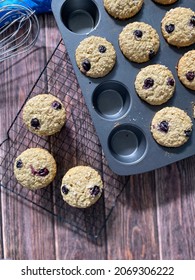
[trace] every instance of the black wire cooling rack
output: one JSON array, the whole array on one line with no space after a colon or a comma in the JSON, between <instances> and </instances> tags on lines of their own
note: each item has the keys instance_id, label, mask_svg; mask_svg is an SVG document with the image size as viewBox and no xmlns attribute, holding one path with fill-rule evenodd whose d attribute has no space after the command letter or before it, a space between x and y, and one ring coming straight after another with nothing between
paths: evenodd
<instances>
[{"instance_id":1,"label":"black wire cooling rack","mask_svg":"<svg viewBox=\"0 0 195 280\"><path fill-rule=\"evenodd\" d=\"M51 213L62 220L73 229L86 234L92 237L97 238L105 226L119 196L128 181L126 177L119 176L111 172L103 155L101 147L80 89L65 47L62 40L60 41L32 89L23 105L10 127L7 133L7 140L0 145L3 156L0 156L1 164L1 187L25 199ZM28 99L33 96L42 93L51 93L59 98L65 104L67 118L66 123L62 130L53 136L47 137L40 137L28 131L22 120L22 109ZM104 191L102 196L96 204L86 209L79 209L71 207L63 201L60 191L61 180L66 171L70 168L77 165L88 165L96 169L102 177L104 185ZM53 155L57 163L58 168L57 175L54 181L50 186L36 191L32 191L22 187L17 182L14 176L13 169L13 164L17 156L26 149L31 147L41 147L50 151Z\"/></svg>"}]
</instances>

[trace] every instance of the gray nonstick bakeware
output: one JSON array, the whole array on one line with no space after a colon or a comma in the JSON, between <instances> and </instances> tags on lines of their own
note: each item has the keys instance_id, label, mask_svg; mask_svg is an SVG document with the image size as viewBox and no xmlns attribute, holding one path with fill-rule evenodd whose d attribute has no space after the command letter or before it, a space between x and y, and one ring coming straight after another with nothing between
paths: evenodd
<instances>
[{"instance_id":1,"label":"gray nonstick bakeware","mask_svg":"<svg viewBox=\"0 0 195 280\"><path fill-rule=\"evenodd\" d=\"M76 75L103 149L106 158L110 167L116 174L123 175L129 175L146 172L167 165L195 154L195 131L193 131L187 143L180 147L176 148L167 148L159 145L153 138L150 131L150 126L152 118L157 111L167 106L175 106L185 110L192 119L194 125L193 112L193 104L195 101L195 93L182 85L177 76L177 71L176 67L179 59L184 53L194 48L194 45L189 47L179 48L171 46L166 42L161 33L161 21L167 11L176 7L185 7L194 9L195 5L194 0L179 0L174 4L167 6L160 5L155 3L151 0L145 0L141 11L131 19L122 21L112 18L105 10L103 4L103 0L52 0L52 10L68 52ZM104 37L113 44L117 53L117 61L113 70L106 76L102 78L90 78L81 73L76 64L75 57L75 51L80 42L85 38L92 35ZM123 55L118 44L118 37L124 26L133 21L141 21L149 24L157 30L160 38L160 48L158 52L149 62L140 64L129 62ZM176 89L174 95L169 101L162 105L154 106L148 104L140 99L135 91L134 84L135 79L140 69L148 65L157 63L162 64L168 67L172 72L176 81Z\"/></svg>"}]
</instances>

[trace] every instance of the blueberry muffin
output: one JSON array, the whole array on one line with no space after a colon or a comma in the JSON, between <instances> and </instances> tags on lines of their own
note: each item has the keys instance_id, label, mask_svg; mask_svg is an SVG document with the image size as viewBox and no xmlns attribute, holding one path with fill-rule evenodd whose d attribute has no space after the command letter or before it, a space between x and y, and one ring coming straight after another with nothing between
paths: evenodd
<instances>
[{"instance_id":1,"label":"blueberry muffin","mask_svg":"<svg viewBox=\"0 0 195 280\"><path fill-rule=\"evenodd\" d=\"M118 0L104 0L104 6L106 10L112 17L123 20L126 19L130 18L137 14L140 10L141 9L144 2L144 0L136 0L138 1L132 0L122 0L124 1Z\"/></svg>"},{"instance_id":2,"label":"blueberry muffin","mask_svg":"<svg viewBox=\"0 0 195 280\"><path fill-rule=\"evenodd\" d=\"M192 123L191 119L187 114L185 111L176 107L165 107L156 113L153 118L151 124L151 132L153 136L157 143L163 146L168 147L178 147L182 145L188 141L192 132Z\"/></svg>"},{"instance_id":3,"label":"blueberry muffin","mask_svg":"<svg viewBox=\"0 0 195 280\"><path fill-rule=\"evenodd\" d=\"M174 3L178 1L179 0L153 0L154 2L165 5L169 5Z\"/></svg>"},{"instance_id":4,"label":"blueberry muffin","mask_svg":"<svg viewBox=\"0 0 195 280\"><path fill-rule=\"evenodd\" d=\"M100 176L96 170L88 166L77 166L70 169L69 170L64 176L62 180L61 191L62 196L64 200L65 201L70 205L74 207L81 208L86 208L94 204L100 197L102 193L103 188L103 184Z\"/></svg>"},{"instance_id":5,"label":"blueberry muffin","mask_svg":"<svg viewBox=\"0 0 195 280\"><path fill-rule=\"evenodd\" d=\"M195 50L191 50L184 54L180 59L177 66L178 76L181 82L188 88L192 90L195 90Z\"/></svg>"},{"instance_id":6,"label":"blueberry muffin","mask_svg":"<svg viewBox=\"0 0 195 280\"><path fill-rule=\"evenodd\" d=\"M154 28L148 24L147 24L143 22L134 22L128 24L124 27L122 31L119 35L119 45L122 52L127 59L134 62L140 63L148 61L154 57L157 52L159 48L160 42L158 34Z\"/></svg>"},{"instance_id":7,"label":"blueberry muffin","mask_svg":"<svg viewBox=\"0 0 195 280\"><path fill-rule=\"evenodd\" d=\"M81 72L87 76L94 78L104 77L106 75L112 70L115 64L116 60L116 52L112 44L109 42L104 38L96 36L91 36L87 38L86 38L80 42L80 43L76 50L75 55L77 65Z\"/></svg>"},{"instance_id":8,"label":"blueberry muffin","mask_svg":"<svg viewBox=\"0 0 195 280\"><path fill-rule=\"evenodd\" d=\"M23 120L29 130L35 134L42 136L47 136L52 135L60 131L63 126L65 122L66 114L65 109L61 101L56 97L50 94L39 94L29 99L25 105L23 109Z\"/></svg>"},{"instance_id":9,"label":"blueberry muffin","mask_svg":"<svg viewBox=\"0 0 195 280\"><path fill-rule=\"evenodd\" d=\"M173 95L175 88L175 80L172 73L166 66L158 64L153 64L155 65L150 65L142 69L141 69L136 78L135 83L135 88L137 93L141 99L152 105L160 105L168 101Z\"/></svg>"},{"instance_id":10,"label":"blueberry muffin","mask_svg":"<svg viewBox=\"0 0 195 280\"><path fill-rule=\"evenodd\" d=\"M195 43L195 12L188 8L181 7L177 7L177 8L172 9L167 12L162 20L161 25L162 34L169 44L179 47L182 47L189 46Z\"/></svg>"},{"instance_id":11,"label":"blueberry muffin","mask_svg":"<svg viewBox=\"0 0 195 280\"><path fill-rule=\"evenodd\" d=\"M55 160L51 154L46 150L41 148L29 148L20 154L16 159L14 165L14 173L17 180L22 186L27 188L33 190L39 189L47 186L52 182L55 177L57 168Z\"/></svg>"}]
</instances>

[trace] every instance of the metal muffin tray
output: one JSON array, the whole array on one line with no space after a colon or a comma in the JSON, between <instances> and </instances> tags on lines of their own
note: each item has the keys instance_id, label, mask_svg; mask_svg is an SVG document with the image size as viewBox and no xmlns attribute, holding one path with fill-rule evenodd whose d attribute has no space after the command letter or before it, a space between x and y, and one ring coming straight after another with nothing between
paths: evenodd
<instances>
[{"instance_id":1,"label":"metal muffin tray","mask_svg":"<svg viewBox=\"0 0 195 280\"><path fill-rule=\"evenodd\" d=\"M103 0L99 1L95 0L52 0L52 10L68 52L83 95L91 116L106 158L110 167L116 174L123 175L129 175L146 172L167 165L195 154L195 132L193 131L191 136L187 143L180 147L176 148L167 148L159 145L153 138L150 131L150 125L155 112L167 106L176 106L186 111L194 123L193 114L193 104L195 101L195 93L182 85L177 76L177 71L176 67L179 59L183 54L191 49L194 49L194 45L189 47L179 48L169 45L162 36L161 29L161 21L167 11L176 7L185 7L195 9L194 0L179 0L174 4L167 6L160 5L155 3L151 0L145 0L142 8L139 13L130 19L121 21L113 18L106 12L103 4ZM102 78L90 78L81 73L76 64L75 57L75 51L81 41L85 38L92 35L104 37L114 45L117 55L117 61L115 67L109 74ZM118 37L124 26L133 21L141 21L149 24L156 29L160 38L160 48L157 54L149 62L139 64L128 61L123 55L118 44ZM176 89L174 95L169 101L162 105L154 106L148 104L140 99L135 91L134 82L137 75L140 69L148 65L157 63L165 65L172 71L176 81Z\"/></svg>"}]
</instances>

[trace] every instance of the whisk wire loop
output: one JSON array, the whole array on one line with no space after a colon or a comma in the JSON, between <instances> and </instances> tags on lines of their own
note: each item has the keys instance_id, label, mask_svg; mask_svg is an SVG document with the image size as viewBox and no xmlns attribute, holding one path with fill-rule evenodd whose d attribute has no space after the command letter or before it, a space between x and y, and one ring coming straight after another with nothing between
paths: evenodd
<instances>
[{"instance_id":1,"label":"whisk wire loop","mask_svg":"<svg viewBox=\"0 0 195 280\"><path fill-rule=\"evenodd\" d=\"M35 43L38 37L40 28L38 19L35 13L35 11L25 5L15 4L11 4L9 5L3 5L0 9L0 62L6 59L22 53L28 51ZM5 1L0 1L1 4Z\"/></svg>"}]
</instances>

